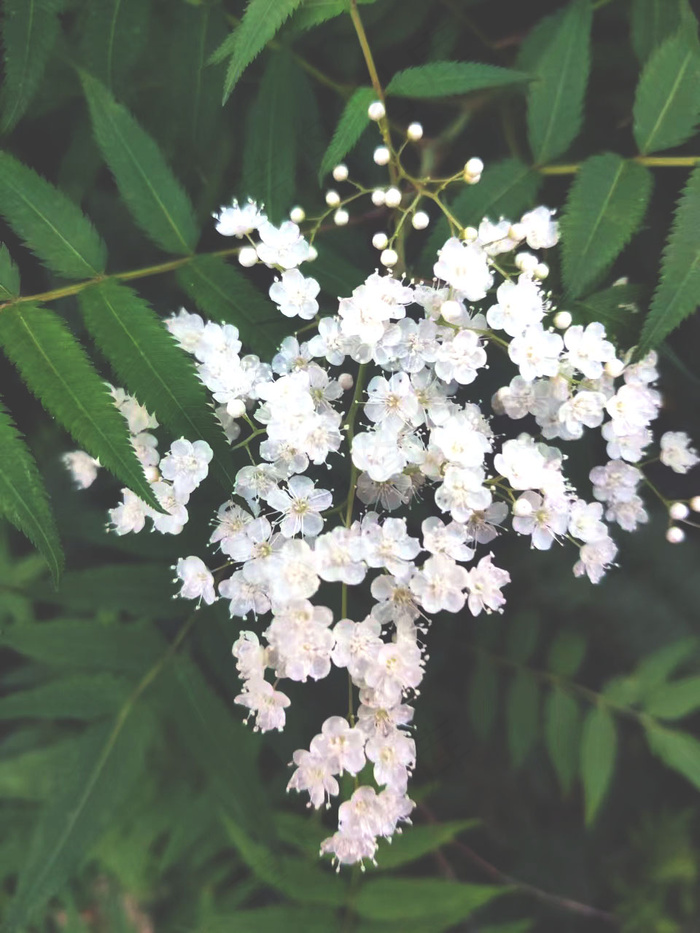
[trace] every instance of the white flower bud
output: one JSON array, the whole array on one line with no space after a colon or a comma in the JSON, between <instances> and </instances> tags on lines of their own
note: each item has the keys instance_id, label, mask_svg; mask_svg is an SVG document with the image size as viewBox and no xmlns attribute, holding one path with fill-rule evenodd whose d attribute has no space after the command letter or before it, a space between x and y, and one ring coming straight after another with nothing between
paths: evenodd
<instances>
[{"instance_id":1,"label":"white flower bud","mask_svg":"<svg viewBox=\"0 0 700 933\"><path fill-rule=\"evenodd\" d=\"M239 418L243 416L246 411L245 403L240 399L232 399L227 405L227 413L234 418Z\"/></svg>"},{"instance_id":2,"label":"white flower bud","mask_svg":"<svg viewBox=\"0 0 700 933\"><path fill-rule=\"evenodd\" d=\"M469 226L465 227L462 233L462 238L467 242L475 242L478 238L478 230L473 227Z\"/></svg>"},{"instance_id":3,"label":"white flower bud","mask_svg":"<svg viewBox=\"0 0 700 933\"><path fill-rule=\"evenodd\" d=\"M385 192L385 205L391 208L395 208L399 206L402 199L402 195L399 189L392 187Z\"/></svg>"},{"instance_id":4,"label":"white flower bud","mask_svg":"<svg viewBox=\"0 0 700 933\"><path fill-rule=\"evenodd\" d=\"M666 533L666 540L670 543L675 544L682 543L685 539L685 533L679 526L670 526Z\"/></svg>"},{"instance_id":5,"label":"white flower bud","mask_svg":"<svg viewBox=\"0 0 700 933\"><path fill-rule=\"evenodd\" d=\"M297 224L302 223L305 219L306 215L304 209L300 206L296 206L291 209L289 216L291 221Z\"/></svg>"},{"instance_id":6,"label":"white flower bud","mask_svg":"<svg viewBox=\"0 0 700 933\"><path fill-rule=\"evenodd\" d=\"M347 373L341 373L338 377L338 383L343 390L347 391L352 388L354 384L354 380L352 374L345 372Z\"/></svg>"},{"instance_id":7,"label":"white flower bud","mask_svg":"<svg viewBox=\"0 0 700 933\"><path fill-rule=\"evenodd\" d=\"M333 216L334 223L339 226L343 226L347 224L349 220L349 214L346 210L342 208L337 210Z\"/></svg>"},{"instance_id":8,"label":"white flower bud","mask_svg":"<svg viewBox=\"0 0 700 933\"><path fill-rule=\"evenodd\" d=\"M524 498L520 498L513 504L513 514L518 517L527 517L531 515L533 511L533 507L530 501Z\"/></svg>"},{"instance_id":9,"label":"white flower bud","mask_svg":"<svg viewBox=\"0 0 700 933\"><path fill-rule=\"evenodd\" d=\"M516 254L514 262L517 268L522 272L526 274L532 274L538 263L537 257L530 253L526 252Z\"/></svg>"},{"instance_id":10,"label":"white flower bud","mask_svg":"<svg viewBox=\"0 0 700 933\"><path fill-rule=\"evenodd\" d=\"M470 185L474 185L478 183L481 179L481 175L472 175L466 176L466 174L464 179L466 183Z\"/></svg>"},{"instance_id":11,"label":"white flower bud","mask_svg":"<svg viewBox=\"0 0 700 933\"><path fill-rule=\"evenodd\" d=\"M372 203L376 206L383 206L385 203L385 193L383 189L376 188L372 192L371 197Z\"/></svg>"},{"instance_id":12,"label":"white flower bud","mask_svg":"<svg viewBox=\"0 0 700 933\"><path fill-rule=\"evenodd\" d=\"M335 181L340 182L347 180L349 173L348 169L346 165L342 163L340 163L333 168L332 175Z\"/></svg>"},{"instance_id":13,"label":"white flower bud","mask_svg":"<svg viewBox=\"0 0 700 933\"><path fill-rule=\"evenodd\" d=\"M376 249L381 250L385 249L388 243L388 238L385 232L378 232L374 234L372 240L372 244Z\"/></svg>"},{"instance_id":14,"label":"white flower bud","mask_svg":"<svg viewBox=\"0 0 700 933\"><path fill-rule=\"evenodd\" d=\"M484 167L483 161L479 158L473 157L467 161L464 168L465 174L468 174L472 176L478 176L482 174Z\"/></svg>"},{"instance_id":15,"label":"white flower bud","mask_svg":"<svg viewBox=\"0 0 700 933\"><path fill-rule=\"evenodd\" d=\"M460 320L463 314L462 306L456 300L447 300L440 306L440 312L443 319L449 323L455 323Z\"/></svg>"},{"instance_id":16,"label":"white flower bud","mask_svg":"<svg viewBox=\"0 0 700 933\"><path fill-rule=\"evenodd\" d=\"M572 324L572 315L567 311L559 311L554 315L553 322L556 329L565 330Z\"/></svg>"},{"instance_id":17,"label":"white flower bud","mask_svg":"<svg viewBox=\"0 0 700 933\"><path fill-rule=\"evenodd\" d=\"M407 131L407 138L412 141L417 141L421 139L423 135L423 129L422 125L418 122L413 122L408 126Z\"/></svg>"},{"instance_id":18,"label":"white flower bud","mask_svg":"<svg viewBox=\"0 0 700 933\"><path fill-rule=\"evenodd\" d=\"M396 251L392 249L386 249L382 251L380 256L380 260L383 265L387 267L394 266L398 261L398 255Z\"/></svg>"},{"instance_id":19,"label":"white flower bud","mask_svg":"<svg viewBox=\"0 0 700 933\"><path fill-rule=\"evenodd\" d=\"M391 156L389 149L385 146L380 146L375 149L373 157L374 162L378 165L383 166L387 165L389 163Z\"/></svg>"},{"instance_id":20,"label":"white flower bud","mask_svg":"<svg viewBox=\"0 0 700 933\"><path fill-rule=\"evenodd\" d=\"M606 373L612 378L617 378L621 376L625 368L624 362L618 359L613 359L606 362L604 368Z\"/></svg>"},{"instance_id":21,"label":"white flower bud","mask_svg":"<svg viewBox=\"0 0 700 933\"><path fill-rule=\"evenodd\" d=\"M426 228L429 224L430 220L429 216L426 212L422 211L417 211L414 215L412 219L412 226L418 230L422 230Z\"/></svg>"},{"instance_id":22,"label":"white flower bud","mask_svg":"<svg viewBox=\"0 0 700 933\"><path fill-rule=\"evenodd\" d=\"M238 258L240 264L245 267L252 267L257 263L258 259L257 253L255 248L251 246L245 246L239 251Z\"/></svg>"},{"instance_id":23,"label":"white flower bud","mask_svg":"<svg viewBox=\"0 0 700 933\"><path fill-rule=\"evenodd\" d=\"M385 105L380 101L374 101L369 106L367 111L369 119L376 122L384 118L386 114Z\"/></svg>"},{"instance_id":24,"label":"white flower bud","mask_svg":"<svg viewBox=\"0 0 700 933\"><path fill-rule=\"evenodd\" d=\"M533 270L533 276L538 279L542 280L546 279L549 274L549 266L543 262L539 262Z\"/></svg>"},{"instance_id":25,"label":"white flower bud","mask_svg":"<svg viewBox=\"0 0 700 933\"><path fill-rule=\"evenodd\" d=\"M336 207L341 203L341 198L338 192L332 189L326 192L325 198L326 204L330 207Z\"/></svg>"},{"instance_id":26,"label":"white flower bud","mask_svg":"<svg viewBox=\"0 0 700 933\"><path fill-rule=\"evenodd\" d=\"M519 223L513 223L509 228L508 232L508 236L512 239L517 240L521 240L525 238L526 234L526 229L523 224Z\"/></svg>"},{"instance_id":27,"label":"white flower bud","mask_svg":"<svg viewBox=\"0 0 700 933\"><path fill-rule=\"evenodd\" d=\"M318 258L318 252L314 245L309 245L307 261L313 261Z\"/></svg>"},{"instance_id":28,"label":"white flower bud","mask_svg":"<svg viewBox=\"0 0 700 933\"><path fill-rule=\"evenodd\" d=\"M675 521L681 521L687 518L689 514L688 506L682 502L673 502L669 508L669 516Z\"/></svg>"},{"instance_id":29,"label":"white flower bud","mask_svg":"<svg viewBox=\"0 0 700 933\"><path fill-rule=\"evenodd\" d=\"M690 501L690 508L695 512L700 512L700 496L694 496Z\"/></svg>"}]
</instances>

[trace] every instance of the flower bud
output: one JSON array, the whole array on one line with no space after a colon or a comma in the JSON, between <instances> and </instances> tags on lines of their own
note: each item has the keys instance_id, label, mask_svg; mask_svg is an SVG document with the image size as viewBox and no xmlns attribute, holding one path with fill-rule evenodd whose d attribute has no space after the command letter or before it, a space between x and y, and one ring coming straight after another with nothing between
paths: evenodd
<instances>
[{"instance_id":1,"label":"flower bud","mask_svg":"<svg viewBox=\"0 0 700 933\"><path fill-rule=\"evenodd\" d=\"M398 261L398 255L395 250L391 249L386 249L382 251L380 256L380 260L383 265L387 267L394 266Z\"/></svg>"},{"instance_id":2,"label":"flower bud","mask_svg":"<svg viewBox=\"0 0 700 933\"><path fill-rule=\"evenodd\" d=\"M673 502L669 508L669 516L675 521L681 521L687 518L689 513L688 506L682 502Z\"/></svg>"},{"instance_id":3,"label":"flower bud","mask_svg":"<svg viewBox=\"0 0 700 933\"><path fill-rule=\"evenodd\" d=\"M473 157L466 162L464 170L468 174L474 176L482 174L484 167L483 161L479 158Z\"/></svg>"},{"instance_id":4,"label":"flower bud","mask_svg":"<svg viewBox=\"0 0 700 933\"><path fill-rule=\"evenodd\" d=\"M560 330L566 330L572 323L572 315L567 311L559 311L554 315L553 322L555 327Z\"/></svg>"},{"instance_id":5,"label":"flower bud","mask_svg":"<svg viewBox=\"0 0 700 933\"><path fill-rule=\"evenodd\" d=\"M522 272L526 274L532 274L538 263L537 257L530 253L526 252L516 254L514 262L517 268Z\"/></svg>"},{"instance_id":6,"label":"flower bud","mask_svg":"<svg viewBox=\"0 0 700 933\"><path fill-rule=\"evenodd\" d=\"M402 199L402 195L399 189L392 187L385 192L385 205L391 208L395 208L399 206Z\"/></svg>"},{"instance_id":7,"label":"flower bud","mask_svg":"<svg viewBox=\"0 0 700 933\"><path fill-rule=\"evenodd\" d=\"M373 157L374 162L378 165L383 166L387 165L389 163L391 156L389 149L385 146L380 146L375 149Z\"/></svg>"},{"instance_id":8,"label":"flower bud","mask_svg":"<svg viewBox=\"0 0 700 933\"><path fill-rule=\"evenodd\" d=\"M376 249L380 250L384 250L388 243L388 238L385 232L378 232L374 234L372 240L372 244Z\"/></svg>"},{"instance_id":9,"label":"flower bud","mask_svg":"<svg viewBox=\"0 0 700 933\"><path fill-rule=\"evenodd\" d=\"M539 262L533 270L533 276L539 280L545 280L549 274L549 268L547 264L543 262Z\"/></svg>"},{"instance_id":10,"label":"flower bud","mask_svg":"<svg viewBox=\"0 0 700 933\"><path fill-rule=\"evenodd\" d=\"M612 378L618 378L624 372L625 366L624 362L618 359L613 359L605 363L604 368L606 373Z\"/></svg>"},{"instance_id":11,"label":"flower bud","mask_svg":"<svg viewBox=\"0 0 700 933\"><path fill-rule=\"evenodd\" d=\"M246 246L240 249L238 256L238 260L241 265L245 267L252 267L257 263L258 259L257 253L255 248L251 246Z\"/></svg>"},{"instance_id":12,"label":"flower bud","mask_svg":"<svg viewBox=\"0 0 700 933\"><path fill-rule=\"evenodd\" d=\"M369 119L376 122L384 118L386 114L385 105L380 101L374 101L369 106L367 111Z\"/></svg>"},{"instance_id":13,"label":"flower bud","mask_svg":"<svg viewBox=\"0 0 700 933\"><path fill-rule=\"evenodd\" d=\"M348 169L346 165L342 163L340 163L333 168L332 175L335 181L340 182L347 180L349 173Z\"/></svg>"},{"instance_id":14,"label":"flower bud","mask_svg":"<svg viewBox=\"0 0 700 933\"><path fill-rule=\"evenodd\" d=\"M467 176L465 175L464 179L466 183L470 185L474 185L478 183L481 179L481 175L471 175Z\"/></svg>"},{"instance_id":15,"label":"flower bud","mask_svg":"<svg viewBox=\"0 0 700 933\"><path fill-rule=\"evenodd\" d=\"M346 373L341 373L338 377L338 383L343 390L343 391L347 391L353 387L354 383L353 377L350 373L344 372Z\"/></svg>"},{"instance_id":16,"label":"flower bud","mask_svg":"<svg viewBox=\"0 0 700 933\"><path fill-rule=\"evenodd\" d=\"M440 312L443 319L449 323L456 323L462 318L463 312L462 306L456 300L447 300L440 306Z\"/></svg>"},{"instance_id":17,"label":"flower bud","mask_svg":"<svg viewBox=\"0 0 700 933\"><path fill-rule=\"evenodd\" d=\"M412 222L412 226L417 230L422 230L426 228L429 224L430 220L429 216L426 212L422 211L418 211L413 215Z\"/></svg>"},{"instance_id":18,"label":"flower bud","mask_svg":"<svg viewBox=\"0 0 700 933\"><path fill-rule=\"evenodd\" d=\"M301 206L296 206L291 209L290 214L290 220L295 223L298 224L302 223L305 219L306 215L304 210Z\"/></svg>"},{"instance_id":19,"label":"flower bud","mask_svg":"<svg viewBox=\"0 0 700 933\"><path fill-rule=\"evenodd\" d=\"M376 188L372 192L371 197L372 203L376 206L383 206L385 203L385 193L383 189Z\"/></svg>"},{"instance_id":20,"label":"flower bud","mask_svg":"<svg viewBox=\"0 0 700 933\"><path fill-rule=\"evenodd\" d=\"M462 235L463 240L467 242L475 242L478 238L478 230L473 227L469 226L464 228Z\"/></svg>"},{"instance_id":21,"label":"flower bud","mask_svg":"<svg viewBox=\"0 0 700 933\"><path fill-rule=\"evenodd\" d=\"M700 496L694 496L690 501L690 508L695 512L700 512Z\"/></svg>"},{"instance_id":22,"label":"flower bud","mask_svg":"<svg viewBox=\"0 0 700 933\"><path fill-rule=\"evenodd\" d=\"M316 248L310 243L307 259L307 261L315 261L318 257L318 252Z\"/></svg>"},{"instance_id":23,"label":"flower bud","mask_svg":"<svg viewBox=\"0 0 700 933\"><path fill-rule=\"evenodd\" d=\"M682 543L685 539L685 533L679 526L670 526L666 533L666 540L670 543L675 544Z\"/></svg>"},{"instance_id":24,"label":"flower bud","mask_svg":"<svg viewBox=\"0 0 700 933\"><path fill-rule=\"evenodd\" d=\"M233 418L240 418L245 414L246 410L245 403L240 399L234 399L228 403L226 409L228 414Z\"/></svg>"},{"instance_id":25,"label":"flower bud","mask_svg":"<svg viewBox=\"0 0 700 933\"><path fill-rule=\"evenodd\" d=\"M514 223L509 227L508 234L510 238L518 241L524 239L526 235L526 230L523 224L519 223Z\"/></svg>"},{"instance_id":26,"label":"flower bud","mask_svg":"<svg viewBox=\"0 0 700 933\"><path fill-rule=\"evenodd\" d=\"M407 138L412 141L417 141L421 139L423 135L423 129L422 125L418 122L413 122L408 126L407 131Z\"/></svg>"},{"instance_id":27,"label":"flower bud","mask_svg":"<svg viewBox=\"0 0 700 933\"><path fill-rule=\"evenodd\" d=\"M326 192L325 198L326 204L330 207L336 207L340 204L341 200L339 193L332 189Z\"/></svg>"},{"instance_id":28,"label":"flower bud","mask_svg":"<svg viewBox=\"0 0 700 933\"><path fill-rule=\"evenodd\" d=\"M333 216L334 223L339 226L343 226L347 224L349 220L349 214L346 210L342 208L337 210Z\"/></svg>"}]
</instances>

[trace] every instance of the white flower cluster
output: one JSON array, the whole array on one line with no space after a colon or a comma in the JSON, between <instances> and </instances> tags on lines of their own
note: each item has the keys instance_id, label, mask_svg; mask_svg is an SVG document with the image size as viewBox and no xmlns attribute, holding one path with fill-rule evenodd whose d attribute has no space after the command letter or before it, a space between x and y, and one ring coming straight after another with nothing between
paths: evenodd
<instances>
[{"instance_id":1,"label":"white flower cluster","mask_svg":"<svg viewBox=\"0 0 700 933\"><path fill-rule=\"evenodd\" d=\"M532 249L553 247L559 234L550 210L538 207L515 223L485 221L464 240L450 238L439 252L433 282L414 284L377 271L338 304L337 313L317 319L316 333L305 342L287 337L270 365L242 352L237 329L182 310L166 324L183 349L194 355L201 380L211 392L232 438L248 425L245 447L251 462L238 470L231 499L220 506L210 541L225 555L227 576L212 573L197 555L179 560L177 570L185 598L228 601L231 617L265 619L256 631L242 630L232 649L244 687L236 699L260 731L283 728L290 701L279 682L324 679L335 668L345 668L356 698L346 717L329 716L307 749L296 750L288 788L308 794L309 806L320 807L339 795L341 774L355 775L356 790L338 809L338 830L321 845L339 864L374 859L379 837L390 838L414 807L406 792L416 758L410 699L417 694L424 673L427 617L439 612L502 612L509 573L497 565L488 547L509 526L541 551L567 539L579 549L573 572L598 583L618 552L608 528L612 522L629 531L648 518L638 491L644 475L638 464L652 440L650 426L660 407L654 353L639 362L619 358L601 323L579 325L557 315L563 334L552 329L555 313L540 285L543 263L529 252L515 254L512 275L500 274L493 260L524 242ZM260 235L255 256L281 273L269 292L282 314L311 321L318 314L319 283L298 271L311 252L295 223L274 227L255 204L222 209L217 228L226 235ZM179 531L187 498L206 473L211 451L201 442L177 441L161 462L144 424L133 424L134 441L167 517L133 504L131 494L110 514L117 533L140 530L147 514L160 531ZM550 441L569 443L599 427L611 459L591 472L593 502L579 496L564 473L565 454ZM489 412L476 403L470 386L487 366L489 345L505 353L518 372L493 396L493 414L526 423L522 432L508 438L503 420L495 434ZM671 432L661 439L661 460L681 473L698 461L684 434ZM352 465L347 490L335 498L317 475L340 454L346 441ZM347 588L367 581L373 604L365 619L348 618ZM342 585L341 615L314 600L325 583ZM418 498L435 504L435 514L413 527L410 505Z\"/></svg>"}]
</instances>

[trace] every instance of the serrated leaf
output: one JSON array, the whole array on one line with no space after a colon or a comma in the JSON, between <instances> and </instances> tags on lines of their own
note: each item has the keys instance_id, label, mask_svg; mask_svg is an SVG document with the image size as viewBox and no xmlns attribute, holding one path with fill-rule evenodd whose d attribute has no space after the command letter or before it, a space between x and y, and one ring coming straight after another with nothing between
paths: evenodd
<instances>
[{"instance_id":1,"label":"serrated leaf","mask_svg":"<svg viewBox=\"0 0 700 933\"><path fill-rule=\"evenodd\" d=\"M260 85L259 91L248 112L243 157L242 190L255 201L264 205L266 213L272 223L280 223L287 215L292 206L296 188L296 173L301 115L298 107L304 96L300 87L308 80L288 51L284 50L269 57Z\"/></svg>"},{"instance_id":2,"label":"serrated leaf","mask_svg":"<svg viewBox=\"0 0 700 933\"><path fill-rule=\"evenodd\" d=\"M436 924L449 921L453 924L457 924L491 901L509 892L508 887L466 884L452 881L417 878L397 878L393 879L369 879L360 889L353 902L354 909L360 916L379 921L395 921L402 920L418 922L431 917Z\"/></svg>"},{"instance_id":3,"label":"serrated leaf","mask_svg":"<svg viewBox=\"0 0 700 933\"><path fill-rule=\"evenodd\" d=\"M565 795L570 792L577 770L579 742L579 705L572 696L557 686L554 686L545 703L545 738L549 756Z\"/></svg>"},{"instance_id":4,"label":"serrated leaf","mask_svg":"<svg viewBox=\"0 0 700 933\"><path fill-rule=\"evenodd\" d=\"M7 411L0 401L0 513L27 536L42 554L48 564L55 584L57 584L63 567L63 554L53 515L45 488L33 457Z\"/></svg>"},{"instance_id":5,"label":"serrated leaf","mask_svg":"<svg viewBox=\"0 0 700 933\"><path fill-rule=\"evenodd\" d=\"M225 489L230 492L233 488L234 472L230 463L230 448L208 404L208 398L189 357L176 344L162 322L143 299L126 286L113 280L108 280L80 292L80 306L87 329L109 361L125 387L170 430L175 438L184 437L190 441L205 440L214 452L212 467Z\"/></svg>"},{"instance_id":6,"label":"serrated leaf","mask_svg":"<svg viewBox=\"0 0 700 933\"><path fill-rule=\"evenodd\" d=\"M19 273L7 249L4 244L0 244L0 301L6 301L18 296L20 291L20 282Z\"/></svg>"},{"instance_id":7,"label":"serrated leaf","mask_svg":"<svg viewBox=\"0 0 700 933\"><path fill-rule=\"evenodd\" d=\"M230 60L224 85L223 103L227 100L243 72L274 37L291 14L302 4L305 0L249 0L242 21L209 58L212 63L220 62L230 57Z\"/></svg>"},{"instance_id":8,"label":"serrated leaf","mask_svg":"<svg viewBox=\"0 0 700 933\"><path fill-rule=\"evenodd\" d=\"M700 640L693 635L667 644L642 659L635 673L635 679L638 683L642 693L648 693L657 686L661 684L685 661L696 655L700 649Z\"/></svg>"},{"instance_id":9,"label":"serrated leaf","mask_svg":"<svg viewBox=\"0 0 700 933\"><path fill-rule=\"evenodd\" d=\"M106 264L106 248L91 223L68 197L32 170L4 152L0 152L0 211L14 231L50 270L63 277L79 279L93 278L103 272Z\"/></svg>"},{"instance_id":10,"label":"serrated leaf","mask_svg":"<svg viewBox=\"0 0 700 933\"><path fill-rule=\"evenodd\" d=\"M590 62L590 35L592 20L592 10L589 0L573 0L567 7L541 23L526 40L522 55L534 77L529 89L527 120L530 145L536 164L545 164L565 152L581 129L584 98L588 81ZM537 49L537 54L531 56L527 46Z\"/></svg>"},{"instance_id":11,"label":"serrated leaf","mask_svg":"<svg viewBox=\"0 0 700 933\"><path fill-rule=\"evenodd\" d=\"M146 47L151 9L151 0L92 0L85 8L81 45L82 57L89 72L113 92L121 88Z\"/></svg>"},{"instance_id":12,"label":"serrated leaf","mask_svg":"<svg viewBox=\"0 0 700 933\"><path fill-rule=\"evenodd\" d=\"M700 51L696 39L690 40L682 31L663 42L651 56L642 73L636 91L633 111L634 121L634 136L641 154L659 151L677 146L686 141L693 134L700 115L700 96L697 91L700 80Z\"/></svg>"},{"instance_id":13,"label":"serrated leaf","mask_svg":"<svg viewBox=\"0 0 700 933\"><path fill-rule=\"evenodd\" d=\"M323 23L342 14L347 13L349 8L347 0L304 0L303 7L295 13L292 23L295 29L301 31ZM358 0L359 5L374 4L377 0Z\"/></svg>"},{"instance_id":14,"label":"serrated leaf","mask_svg":"<svg viewBox=\"0 0 700 933\"><path fill-rule=\"evenodd\" d=\"M64 6L64 0L5 0L3 5L2 40L4 55L4 78L0 95L0 132L6 133L14 127L26 110L43 76L48 59L57 38L59 27L58 15Z\"/></svg>"},{"instance_id":15,"label":"serrated leaf","mask_svg":"<svg viewBox=\"0 0 700 933\"><path fill-rule=\"evenodd\" d=\"M132 688L127 682L106 674L91 674L77 674L46 683L34 688L14 692L0 698L0 719L6 720L19 718L92 720L116 713Z\"/></svg>"},{"instance_id":16,"label":"serrated leaf","mask_svg":"<svg viewBox=\"0 0 700 933\"><path fill-rule=\"evenodd\" d=\"M657 345L688 316L696 309L700 301L700 164L693 171L684 189L677 206L673 224L663 254L660 279L642 332L638 352L640 356Z\"/></svg>"},{"instance_id":17,"label":"serrated leaf","mask_svg":"<svg viewBox=\"0 0 700 933\"><path fill-rule=\"evenodd\" d=\"M516 770L521 767L538 738L540 691L538 681L525 669L517 671L509 687L506 699L506 713L509 751L513 766Z\"/></svg>"},{"instance_id":18,"label":"serrated leaf","mask_svg":"<svg viewBox=\"0 0 700 933\"><path fill-rule=\"evenodd\" d=\"M667 38L676 32L681 22L681 2L677 0L632 0L630 15L631 42L638 59L643 63L647 60L652 52Z\"/></svg>"},{"instance_id":19,"label":"serrated leaf","mask_svg":"<svg viewBox=\"0 0 700 933\"><path fill-rule=\"evenodd\" d=\"M438 61L400 71L393 76L385 90L387 95L416 98L431 98L464 94L474 91L525 83L531 80L530 76L522 72L482 63L472 62Z\"/></svg>"},{"instance_id":20,"label":"serrated leaf","mask_svg":"<svg viewBox=\"0 0 700 933\"><path fill-rule=\"evenodd\" d=\"M672 720L681 718L695 711L700 708L700 676L692 676L661 685L644 698L645 709L648 714L655 717Z\"/></svg>"},{"instance_id":21,"label":"serrated leaf","mask_svg":"<svg viewBox=\"0 0 700 933\"><path fill-rule=\"evenodd\" d=\"M639 285L621 284L588 295L572 303L571 309L575 323L587 324L598 321L604 324L608 333L618 338L620 342L629 344L632 336L638 333L638 316L640 312L640 305L644 304L647 296L646 288Z\"/></svg>"},{"instance_id":22,"label":"serrated leaf","mask_svg":"<svg viewBox=\"0 0 700 933\"><path fill-rule=\"evenodd\" d=\"M609 267L632 237L646 212L652 188L652 176L648 168L612 153L605 153L588 158L581 166L570 189L561 221L561 232L563 255L563 279L568 294L576 298Z\"/></svg>"},{"instance_id":23,"label":"serrated leaf","mask_svg":"<svg viewBox=\"0 0 700 933\"><path fill-rule=\"evenodd\" d=\"M585 806L585 821L588 826L593 822L610 784L614 771L617 746L617 738L614 720L606 708L601 705L590 710L584 721L581 748L581 778L584 790Z\"/></svg>"},{"instance_id":24,"label":"serrated leaf","mask_svg":"<svg viewBox=\"0 0 700 933\"><path fill-rule=\"evenodd\" d=\"M524 663L532 657L537 645L540 627L539 617L534 612L521 612L513 617L508 626L506 636L506 653L508 658L520 664Z\"/></svg>"},{"instance_id":25,"label":"serrated leaf","mask_svg":"<svg viewBox=\"0 0 700 933\"><path fill-rule=\"evenodd\" d=\"M585 657L587 646L587 641L580 633L567 629L563 629L556 636L551 644L548 655L548 665L550 670L563 677L571 678L578 672Z\"/></svg>"},{"instance_id":26,"label":"serrated leaf","mask_svg":"<svg viewBox=\"0 0 700 933\"><path fill-rule=\"evenodd\" d=\"M324 155L319 171L319 181L344 159L347 154L352 150L369 124L368 107L376 99L376 92L370 87L358 87L347 102L337 125L330 143Z\"/></svg>"},{"instance_id":27,"label":"serrated leaf","mask_svg":"<svg viewBox=\"0 0 700 933\"><path fill-rule=\"evenodd\" d=\"M690 734L654 725L646 728L646 736L651 751L669 767L682 775L700 791L700 741Z\"/></svg>"},{"instance_id":28,"label":"serrated leaf","mask_svg":"<svg viewBox=\"0 0 700 933\"><path fill-rule=\"evenodd\" d=\"M311 270L313 278L317 280L325 292L334 297L339 298L350 293L361 284L365 277L365 273L341 253L335 251L325 242Z\"/></svg>"},{"instance_id":29,"label":"serrated leaf","mask_svg":"<svg viewBox=\"0 0 700 933\"><path fill-rule=\"evenodd\" d=\"M100 82L82 72L81 77L89 107L95 136L105 159L113 174L118 188L136 222L155 243L167 252L185 254L192 252L198 240L199 232L190 200L170 169L156 143L140 126L126 108L116 102L110 93Z\"/></svg>"},{"instance_id":30,"label":"serrated leaf","mask_svg":"<svg viewBox=\"0 0 700 933\"><path fill-rule=\"evenodd\" d=\"M498 706L498 676L494 665L483 656L479 655L470 680L468 705L469 709L469 716L473 729L483 741L491 734L495 723Z\"/></svg>"},{"instance_id":31,"label":"serrated leaf","mask_svg":"<svg viewBox=\"0 0 700 933\"><path fill-rule=\"evenodd\" d=\"M287 335L290 329L272 303L248 281L246 277L221 257L213 255L201 255L179 269L176 274L177 282L196 304L200 311L211 320L233 324L239 329L242 342L264 360L276 352L283 337Z\"/></svg>"},{"instance_id":32,"label":"serrated leaf","mask_svg":"<svg viewBox=\"0 0 700 933\"><path fill-rule=\"evenodd\" d=\"M12 931L23 928L32 916L57 892L84 860L108 822L124 803L143 770L146 751L152 737L152 720L139 710L128 711L116 723L109 721L91 726L76 744L76 756L73 769L56 795L49 799L36 827L29 849L26 863L20 872L15 895L8 908L5 929Z\"/></svg>"},{"instance_id":33,"label":"serrated leaf","mask_svg":"<svg viewBox=\"0 0 700 933\"><path fill-rule=\"evenodd\" d=\"M480 825L480 820L463 820L427 825L406 827L400 835L395 835L390 843L381 841L376 857L379 870L390 870L404 865L416 860L450 842L464 831L475 828Z\"/></svg>"},{"instance_id":34,"label":"serrated leaf","mask_svg":"<svg viewBox=\"0 0 700 933\"><path fill-rule=\"evenodd\" d=\"M125 420L119 413L105 384L100 378L82 348L62 321L54 314L34 304L24 303L7 309L0 313L0 345L19 371L28 387L44 406L71 434L82 448L96 458L134 493L154 507L158 506L131 444Z\"/></svg>"}]
</instances>

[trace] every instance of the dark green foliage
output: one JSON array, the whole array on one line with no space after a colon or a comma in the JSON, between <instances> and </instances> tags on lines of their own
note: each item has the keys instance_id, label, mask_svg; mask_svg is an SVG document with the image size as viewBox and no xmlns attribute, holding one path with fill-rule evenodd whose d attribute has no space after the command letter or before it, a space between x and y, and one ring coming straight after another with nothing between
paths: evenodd
<instances>
[{"instance_id":1,"label":"dark green foliage","mask_svg":"<svg viewBox=\"0 0 700 933\"><path fill-rule=\"evenodd\" d=\"M370 87L361 87L356 89L352 96L348 101L336 126L333 137L324 155L319 172L320 180L334 168L355 146L370 122L367 112L368 107L375 99L376 95L374 90Z\"/></svg>"},{"instance_id":2,"label":"dark green foliage","mask_svg":"<svg viewBox=\"0 0 700 933\"><path fill-rule=\"evenodd\" d=\"M464 94L478 90L497 88L527 82L530 78L526 74L490 65L471 62L436 61L426 65L410 68L394 75L386 88L387 95L416 98L430 98Z\"/></svg>"},{"instance_id":3,"label":"dark green foliage","mask_svg":"<svg viewBox=\"0 0 700 933\"><path fill-rule=\"evenodd\" d=\"M87 70L113 92L119 93L127 83L130 72L146 48L148 40L151 0L95 0L85 8L81 47L84 62Z\"/></svg>"},{"instance_id":4,"label":"dark green foliage","mask_svg":"<svg viewBox=\"0 0 700 933\"><path fill-rule=\"evenodd\" d=\"M508 891L506 887L464 884L449 881L416 879L370 879L362 888L354 904L360 916L379 921L410 921L431 920L435 924L454 924L463 920L494 899L505 895Z\"/></svg>"},{"instance_id":5,"label":"dark green foliage","mask_svg":"<svg viewBox=\"0 0 700 933\"><path fill-rule=\"evenodd\" d=\"M18 296L20 287L20 282L18 270L14 264L8 250L4 245L0 245L0 300L6 301Z\"/></svg>"},{"instance_id":6,"label":"dark green foliage","mask_svg":"<svg viewBox=\"0 0 700 933\"><path fill-rule=\"evenodd\" d=\"M581 771L585 800L585 815L586 823L591 823L595 818L604 798L613 774L617 749L617 739L614 721L609 711L602 705L589 711L584 721L581 748Z\"/></svg>"}]
</instances>

